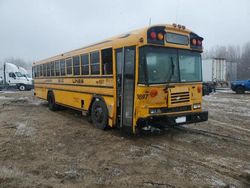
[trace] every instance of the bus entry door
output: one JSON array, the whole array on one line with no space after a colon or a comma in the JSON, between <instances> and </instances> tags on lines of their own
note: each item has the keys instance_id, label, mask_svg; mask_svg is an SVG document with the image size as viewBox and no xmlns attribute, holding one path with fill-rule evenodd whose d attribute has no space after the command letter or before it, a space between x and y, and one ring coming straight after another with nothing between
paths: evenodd
<instances>
[{"instance_id":1,"label":"bus entry door","mask_svg":"<svg viewBox=\"0 0 250 188\"><path fill-rule=\"evenodd\" d=\"M133 123L134 98L135 76L135 64L136 50L135 46L130 46L132 47L128 47L117 49L116 50L116 58L117 86L117 113L118 121L117 123L118 127L123 128L129 128L130 131L132 131Z\"/></svg>"}]
</instances>

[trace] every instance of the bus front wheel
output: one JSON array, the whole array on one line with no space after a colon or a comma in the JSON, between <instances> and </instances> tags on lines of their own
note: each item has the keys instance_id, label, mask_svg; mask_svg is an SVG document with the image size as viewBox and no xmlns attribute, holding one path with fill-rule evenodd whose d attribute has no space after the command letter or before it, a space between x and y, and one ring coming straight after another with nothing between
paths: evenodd
<instances>
[{"instance_id":1,"label":"bus front wheel","mask_svg":"<svg viewBox=\"0 0 250 188\"><path fill-rule=\"evenodd\" d=\"M91 112L91 119L93 124L98 128L103 130L107 128L108 118L108 111L105 103L102 101L98 99L96 99L92 105Z\"/></svg>"}]
</instances>

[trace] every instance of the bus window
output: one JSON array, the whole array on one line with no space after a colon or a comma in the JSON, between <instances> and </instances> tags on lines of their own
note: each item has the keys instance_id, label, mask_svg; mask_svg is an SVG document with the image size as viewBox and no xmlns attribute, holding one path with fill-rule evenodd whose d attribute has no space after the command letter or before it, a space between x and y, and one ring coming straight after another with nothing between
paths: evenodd
<instances>
[{"instance_id":1,"label":"bus window","mask_svg":"<svg viewBox=\"0 0 250 188\"><path fill-rule=\"evenodd\" d=\"M67 75L72 75L72 59L70 58L71 59L67 59L66 62L67 70L66 68L67 72Z\"/></svg>"},{"instance_id":2,"label":"bus window","mask_svg":"<svg viewBox=\"0 0 250 188\"><path fill-rule=\"evenodd\" d=\"M109 49L105 49L101 51L102 59L102 74L106 75L109 74L113 74L113 70L112 55L112 48L107 48Z\"/></svg>"},{"instance_id":3,"label":"bus window","mask_svg":"<svg viewBox=\"0 0 250 188\"><path fill-rule=\"evenodd\" d=\"M50 76L50 63L48 63L47 66L47 76Z\"/></svg>"},{"instance_id":4,"label":"bus window","mask_svg":"<svg viewBox=\"0 0 250 188\"><path fill-rule=\"evenodd\" d=\"M61 76L65 76L65 61L66 60L62 59L60 61L60 70Z\"/></svg>"},{"instance_id":5,"label":"bus window","mask_svg":"<svg viewBox=\"0 0 250 188\"><path fill-rule=\"evenodd\" d=\"M100 74L100 65L99 52L92 52L90 55L91 70L91 74L94 75Z\"/></svg>"},{"instance_id":6,"label":"bus window","mask_svg":"<svg viewBox=\"0 0 250 188\"><path fill-rule=\"evenodd\" d=\"M40 67L40 72L39 76L41 77L43 74L43 66L42 65L38 66Z\"/></svg>"},{"instance_id":7,"label":"bus window","mask_svg":"<svg viewBox=\"0 0 250 188\"><path fill-rule=\"evenodd\" d=\"M40 71L39 66L40 68L39 64L37 67L36 65L37 73L37 77L39 77L40 73Z\"/></svg>"},{"instance_id":8,"label":"bus window","mask_svg":"<svg viewBox=\"0 0 250 188\"><path fill-rule=\"evenodd\" d=\"M79 56L74 56L73 59L73 71L74 75L80 75L80 61Z\"/></svg>"},{"instance_id":9,"label":"bus window","mask_svg":"<svg viewBox=\"0 0 250 188\"><path fill-rule=\"evenodd\" d=\"M46 68L46 64L43 64L43 76L46 77L46 71L47 73Z\"/></svg>"},{"instance_id":10,"label":"bus window","mask_svg":"<svg viewBox=\"0 0 250 188\"><path fill-rule=\"evenodd\" d=\"M89 54L82 54L81 57L81 74L84 75L89 75Z\"/></svg>"},{"instance_id":11,"label":"bus window","mask_svg":"<svg viewBox=\"0 0 250 188\"><path fill-rule=\"evenodd\" d=\"M37 77L37 66L34 66L34 70L33 68L34 72L34 75L32 76Z\"/></svg>"},{"instance_id":12,"label":"bus window","mask_svg":"<svg viewBox=\"0 0 250 188\"><path fill-rule=\"evenodd\" d=\"M60 66L59 61L55 61L55 76L60 76Z\"/></svg>"},{"instance_id":13,"label":"bus window","mask_svg":"<svg viewBox=\"0 0 250 188\"><path fill-rule=\"evenodd\" d=\"M54 62L52 62L50 63L51 69L51 76L52 76L56 75L54 73Z\"/></svg>"}]
</instances>

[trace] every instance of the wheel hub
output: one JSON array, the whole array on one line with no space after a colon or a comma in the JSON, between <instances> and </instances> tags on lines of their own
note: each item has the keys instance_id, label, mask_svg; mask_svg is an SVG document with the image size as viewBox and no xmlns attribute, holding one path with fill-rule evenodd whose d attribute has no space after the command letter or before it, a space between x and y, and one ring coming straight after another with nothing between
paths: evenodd
<instances>
[{"instance_id":1,"label":"wheel hub","mask_svg":"<svg viewBox=\"0 0 250 188\"><path fill-rule=\"evenodd\" d=\"M101 107L96 107L95 111L95 115L98 122L102 122L103 118L103 111Z\"/></svg>"}]
</instances>

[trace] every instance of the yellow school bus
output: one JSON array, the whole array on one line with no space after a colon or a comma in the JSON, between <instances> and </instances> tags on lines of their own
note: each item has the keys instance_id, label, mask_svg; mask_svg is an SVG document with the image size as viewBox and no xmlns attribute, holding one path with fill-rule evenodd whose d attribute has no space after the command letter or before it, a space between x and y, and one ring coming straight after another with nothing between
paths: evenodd
<instances>
[{"instance_id":1,"label":"yellow school bus","mask_svg":"<svg viewBox=\"0 0 250 188\"><path fill-rule=\"evenodd\" d=\"M67 107L81 111L84 114L88 115L94 126L101 129L105 129L109 127L117 127L136 134L139 130L157 126L186 124L207 121L208 117L208 112L202 110L202 89L201 54L203 50L202 42L203 38L181 25L174 24L170 25L156 25L137 30L127 33L81 48L39 61L33 63L34 89L34 93L37 97L48 101L48 105L51 110L56 110L61 106Z\"/></svg>"}]
</instances>

